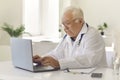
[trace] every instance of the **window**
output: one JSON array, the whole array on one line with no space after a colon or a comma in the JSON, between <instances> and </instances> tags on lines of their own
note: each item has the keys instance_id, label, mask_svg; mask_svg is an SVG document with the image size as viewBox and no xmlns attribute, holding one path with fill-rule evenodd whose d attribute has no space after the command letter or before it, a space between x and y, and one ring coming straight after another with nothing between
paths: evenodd
<instances>
[{"instance_id":1,"label":"window","mask_svg":"<svg viewBox=\"0 0 120 80\"><path fill-rule=\"evenodd\" d=\"M23 24L25 24L26 32L28 32L32 34L34 36L40 36L40 35L52 37L59 37L59 31L58 33L59 27L59 0L23 0Z\"/></svg>"},{"instance_id":2,"label":"window","mask_svg":"<svg viewBox=\"0 0 120 80\"><path fill-rule=\"evenodd\" d=\"M23 0L24 4L23 11L23 23L25 24L26 32L30 32L33 36L34 35L40 34L40 16L41 14L39 12L40 7L39 6L39 0Z\"/></svg>"}]
</instances>

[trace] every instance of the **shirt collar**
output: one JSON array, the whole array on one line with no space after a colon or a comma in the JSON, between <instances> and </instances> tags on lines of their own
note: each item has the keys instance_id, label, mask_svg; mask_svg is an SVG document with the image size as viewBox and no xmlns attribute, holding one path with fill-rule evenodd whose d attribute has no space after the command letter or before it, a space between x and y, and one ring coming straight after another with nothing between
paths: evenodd
<instances>
[{"instance_id":1,"label":"shirt collar","mask_svg":"<svg viewBox=\"0 0 120 80\"><path fill-rule=\"evenodd\" d=\"M83 34L87 33L88 29L87 23L84 23L82 28L79 34Z\"/></svg>"}]
</instances>

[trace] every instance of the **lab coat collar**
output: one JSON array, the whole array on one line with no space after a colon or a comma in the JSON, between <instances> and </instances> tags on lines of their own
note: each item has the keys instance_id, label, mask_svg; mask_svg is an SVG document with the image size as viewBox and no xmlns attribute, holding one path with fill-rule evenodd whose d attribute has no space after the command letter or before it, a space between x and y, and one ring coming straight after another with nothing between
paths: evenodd
<instances>
[{"instance_id":1,"label":"lab coat collar","mask_svg":"<svg viewBox=\"0 0 120 80\"><path fill-rule=\"evenodd\" d=\"M81 38L81 34L83 34L87 33L88 29L87 23L84 23L82 28L77 37L75 41L77 41Z\"/></svg>"},{"instance_id":2,"label":"lab coat collar","mask_svg":"<svg viewBox=\"0 0 120 80\"><path fill-rule=\"evenodd\" d=\"M79 35L83 34L87 33L88 29L87 23L84 23L82 28L79 34L81 34Z\"/></svg>"}]
</instances>

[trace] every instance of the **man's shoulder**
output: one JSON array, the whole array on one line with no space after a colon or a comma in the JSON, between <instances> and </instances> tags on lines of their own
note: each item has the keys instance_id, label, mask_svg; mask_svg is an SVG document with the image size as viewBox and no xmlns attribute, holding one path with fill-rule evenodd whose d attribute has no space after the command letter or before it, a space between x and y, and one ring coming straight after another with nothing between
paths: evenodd
<instances>
[{"instance_id":1,"label":"man's shoulder","mask_svg":"<svg viewBox=\"0 0 120 80\"><path fill-rule=\"evenodd\" d=\"M96 36L100 36L100 34L98 30L93 27L89 27L88 32L87 30L87 35Z\"/></svg>"},{"instance_id":2,"label":"man's shoulder","mask_svg":"<svg viewBox=\"0 0 120 80\"><path fill-rule=\"evenodd\" d=\"M85 39L88 40L101 39L102 39L102 37L98 31L98 30L92 27L89 27L89 29L85 35Z\"/></svg>"}]
</instances>

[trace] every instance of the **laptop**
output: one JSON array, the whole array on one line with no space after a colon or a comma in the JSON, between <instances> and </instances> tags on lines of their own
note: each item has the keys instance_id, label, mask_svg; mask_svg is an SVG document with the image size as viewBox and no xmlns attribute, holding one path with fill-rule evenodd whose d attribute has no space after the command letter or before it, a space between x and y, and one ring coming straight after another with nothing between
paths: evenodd
<instances>
[{"instance_id":1,"label":"laptop","mask_svg":"<svg viewBox=\"0 0 120 80\"><path fill-rule=\"evenodd\" d=\"M12 62L15 67L26 70L34 72L39 72L52 71L59 70L57 69L52 68L54 67L48 66L36 66L35 62L34 64L32 59L33 55L32 42L32 40L28 39L15 38L11 38L10 42L11 44L11 48L12 58Z\"/></svg>"}]
</instances>

